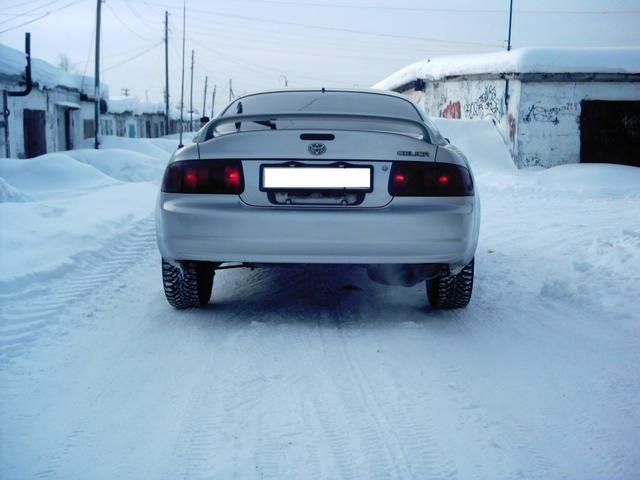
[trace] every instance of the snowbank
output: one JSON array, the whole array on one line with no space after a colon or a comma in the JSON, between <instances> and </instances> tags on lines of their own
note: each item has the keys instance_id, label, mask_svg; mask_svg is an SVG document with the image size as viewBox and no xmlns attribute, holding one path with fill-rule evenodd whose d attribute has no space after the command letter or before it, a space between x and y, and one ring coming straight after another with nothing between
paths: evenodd
<instances>
[{"instance_id":1,"label":"snowbank","mask_svg":"<svg viewBox=\"0 0 640 480\"><path fill-rule=\"evenodd\" d=\"M168 148L156 147L153 142L131 139L113 139L113 145L130 145L154 155L118 148L95 150L76 150L45 155L31 159L4 159L0 164L0 220L2 227L0 234L0 288L9 286L28 278L44 279L61 274L61 270L74 264L79 256L100 251L141 222L151 220L159 182L169 157ZM166 143L171 141L159 141L160 146Z\"/></svg>"},{"instance_id":2,"label":"snowbank","mask_svg":"<svg viewBox=\"0 0 640 480\"><path fill-rule=\"evenodd\" d=\"M64 195L75 193L79 190L94 189L114 184L115 180L94 168L88 165L79 162L66 153L54 153L40 156L29 160L15 159L3 159L0 163L0 175L13 187L35 196L42 197L50 196L55 194Z\"/></svg>"},{"instance_id":3,"label":"snowbank","mask_svg":"<svg viewBox=\"0 0 640 480\"><path fill-rule=\"evenodd\" d=\"M373 89L392 90L417 79L439 80L452 76L481 74L547 73L640 73L640 47L621 47L617 48L526 48L482 54L444 56L418 61L396 72L373 86Z\"/></svg>"},{"instance_id":4,"label":"snowbank","mask_svg":"<svg viewBox=\"0 0 640 480\"><path fill-rule=\"evenodd\" d=\"M174 153L177 149L178 143L177 139L172 141L171 137L155 138L133 138L114 136L101 136L101 149L120 149L134 151L149 156L163 159ZM88 138L83 141L81 146L86 149L93 148L94 138Z\"/></svg>"},{"instance_id":5,"label":"snowbank","mask_svg":"<svg viewBox=\"0 0 640 480\"><path fill-rule=\"evenodd\" d=\"M138 182L142 181L157 182L161 177L166 163L166 159L161 159L133 151L126 150L118 148L111 148L107 149L97 150L85 149L72 151L68 154L77 161L91 166L103 173L115 179L126 182Z\"/></svg>"},{"instance_id":6,"label":"snowbank","mask_svg":"<svg viewBox=\"0 0 640 480\"><path fill-rule=\"evenodd\" d=\"M0 203L11 202L24 202L33 200L28 195L12 186L2 177L0 175Z\"/></svg>"},{"instance_id":7,"label":"snowbank","mask_svg":"<svg viewBox=\"0 0 640 480\"><path fill-rule=\"evenodd\" d=\"M496 127L491 120L457 120L438 118L430 118L443 135L447 138L466 155L476 174L482 173L488 170L493 172L497 171L511 173L517 170Z\"/></svg>"},{"instance_id":8,"label":"snowbank","mask_svg":"<svg viewBox=\"0 0 640 480\"><path fill-rule=\"evenodd\" d=\"M491 120L468 120L433 118L431 119L444 136L464 153L471 165L481 190L491 189L521 191L526 189L531 193L536 190L541 195L552 193L556 195L574 195L579 194L604 195L614 197L631 197L640 196L640 168L613 164L569 164L546 169L531 169L517 170L499 133Z\"/></svg>"}]
</instances>

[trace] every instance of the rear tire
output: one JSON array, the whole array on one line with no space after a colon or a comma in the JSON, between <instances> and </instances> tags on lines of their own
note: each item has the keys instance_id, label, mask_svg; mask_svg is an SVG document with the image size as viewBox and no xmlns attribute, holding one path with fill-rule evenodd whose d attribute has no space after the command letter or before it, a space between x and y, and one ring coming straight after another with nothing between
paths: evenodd
<instances>
[{"instance_id":1,"label":"rear tire","mask_svg":"<svg viewBox=\"0 0 640 480\"><path fill-rule=\"evenodd\" d=\"M426 282L427 295L430 303L434 308L445 309L463 308L467 306L471 298L473 286L474 274L474 259L458 273L454 275L450 274L440 276Z\"/></svg>"},{"instance_id":2,"label":"rear tire","mask_svg":"<svg viewBox=\"0 0 640 480\"><path fill-rule=\"evenodd\" d=\"M214 273L214 265L206 262L193 262L189 261L181 263L181 269L162 259L162 272L164 291L168 302L177 309L181 309L201 307L208 304L211 296Z\"/></svg>"}]
</instances>

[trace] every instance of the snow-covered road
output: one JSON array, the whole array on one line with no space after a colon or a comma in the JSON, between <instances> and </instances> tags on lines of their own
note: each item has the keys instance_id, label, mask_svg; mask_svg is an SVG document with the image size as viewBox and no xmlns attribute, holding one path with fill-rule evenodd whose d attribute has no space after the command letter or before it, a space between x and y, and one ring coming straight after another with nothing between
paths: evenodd
<instances>
[{"instance_id":1,"label":"snow-covered road","mask_svg":"<svg viewBox=\"0 0 640 480\"><path fill-rule=\"evenodd\" d=\"M35 274L22 281L6 281L2 293L0 436L0 470L2 478L114 479L341 478L492 479L634 479L640 471L640 273L639 173L629 167L586 166L539 172L514 172L494 166L477 168L483 204L481 240L476 259L476 285L471 304L465 311L441 312L428 308L424 288L387 287L370 282L364 270L345 267L306 267L224 271L216 274L212 304L204 310L176 312L164 300L151 216L130 218L126 228L110 230L103 247L81 253L54 274ZM467 138L473 142L473 131L486 138L488 124L469 128ZM453 141L457 126L442 125Z\"/></svg>"}]
</instances>

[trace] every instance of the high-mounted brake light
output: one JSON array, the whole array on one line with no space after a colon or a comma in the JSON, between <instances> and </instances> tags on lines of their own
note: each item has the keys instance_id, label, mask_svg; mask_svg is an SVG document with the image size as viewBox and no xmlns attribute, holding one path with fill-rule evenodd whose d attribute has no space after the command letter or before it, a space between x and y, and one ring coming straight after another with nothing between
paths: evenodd
<instances>
[{"instance_id":1,"label":"high-mounted brake light","mask_svg":"<svg viewBox=\"0 0 640 480\"><path fill-rule=\"evenodd\" d=\"M244 184L242 166L240 160L187 160L173 163L168 166L165 172L161 188L161 192L172 193L215 194L241 194L244 189Z\"/></svg>"},{"instance_id":2,"label":"high-mounted brake light","mask_svg":"<svg viewBox=\"0 0 640 480\"><path fill-rule=\"evenodd\" d=\"M474 195L473 181L469 170L463 166L454 164L431 162L409 162L399 161L392 164L388 190L392 196L470 196Z\"/></svg>"}]
</instances>

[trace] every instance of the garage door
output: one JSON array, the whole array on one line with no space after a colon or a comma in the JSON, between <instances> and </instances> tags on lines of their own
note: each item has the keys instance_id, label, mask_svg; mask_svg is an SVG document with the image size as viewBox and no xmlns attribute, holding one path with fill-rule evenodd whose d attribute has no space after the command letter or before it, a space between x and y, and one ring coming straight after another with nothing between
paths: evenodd
<instances>
[{"instance_id":1,"label":"garage door","mask_svg":"<svg viewBox=\"0 0 640 480\"><path fill-rule=\"evenodd\" d=\"M582 105L580 122L581 134L581 162L615 163L636 166L640 167L640 101L583 101Z\"/></svg>"},{"instance_id":2,"label":"garage door","mask_svg":"<svg viewBox=\"0 0 640 480\"><path fill-rule=\"evenodd\" d=\"M46 153L45 120L45 111L39 110L33 110L25 109L23 113L23 125L24 139L25 157L30 158L41 155Z\"/></svg>"}]
</instances>

